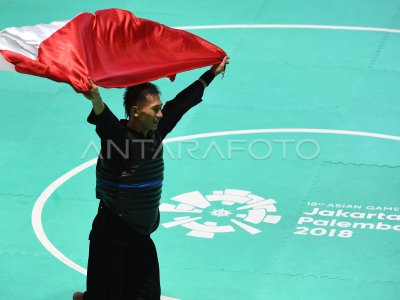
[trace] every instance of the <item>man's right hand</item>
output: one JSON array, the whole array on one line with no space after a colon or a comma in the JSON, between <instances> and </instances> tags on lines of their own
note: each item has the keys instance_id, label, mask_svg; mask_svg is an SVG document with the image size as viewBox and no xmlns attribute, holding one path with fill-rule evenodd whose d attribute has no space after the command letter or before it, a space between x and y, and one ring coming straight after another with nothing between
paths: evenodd
<instances>
[{"instance_id":1,"label":"man's right hand","mask_svg":"<svg viewBox=\"0 0 400 300\"><path fill-rule=\"evenodd\" d=\"M83 94L88 100L92 101L93 107L93 109L96 115L97 115L101 114L104 110L105 109L105 105L102 99L98 88L91 79L90 77L88 78L90 85L90 89L88 92L84 92Z\"/></svg>"},{"instance_id":2,"label":"man's right hand","mask_svg":"<svg viewBox=\"0 0 400 300\"><path fill-rule=\"evenodd\" d=\"M98 87L96 86L90 77L88 78L90 85L90 90L87 92L83 92L83 95L88 99L92 101L102 101Z\"/></svg>"}]
</instances>

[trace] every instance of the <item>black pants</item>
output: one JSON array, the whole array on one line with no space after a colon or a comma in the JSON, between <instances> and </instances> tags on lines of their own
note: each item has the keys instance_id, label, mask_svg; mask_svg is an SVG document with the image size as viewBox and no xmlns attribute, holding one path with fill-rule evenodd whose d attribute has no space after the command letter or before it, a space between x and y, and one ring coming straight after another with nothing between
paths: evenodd
<instances>
[{"instance_id":1,"label":"black pants","mask_svg":"<svg viewBox=\"0 0 400 300\"><path fill-rule=\"evenodd\" d=\"M152 240L149 236L145 236L129 243L97 241L90 240L87 281L87 290L84 294L84 300L160 300L161 293L158 258L155 246Z\"/></svg>"}]
</instances>

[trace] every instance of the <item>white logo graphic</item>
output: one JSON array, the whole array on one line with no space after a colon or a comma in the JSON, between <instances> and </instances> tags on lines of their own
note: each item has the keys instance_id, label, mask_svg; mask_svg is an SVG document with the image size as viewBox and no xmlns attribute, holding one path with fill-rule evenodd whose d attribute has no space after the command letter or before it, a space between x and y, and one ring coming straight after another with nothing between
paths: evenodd
<instances>
[{"instance_id":1,"label":"white logo graphic","mask_svg":"<svg viewBox=\"0 0 400 300\"><path fill-rule=\"evenodd\" d=\"M179 225L190 230L187 234L189 236L203 238L214 238L215 233L225 233L234 232L239 228L251 234L256 234L261 233L261 230L249 224L258 224L262 223L276 224L281 220L281 216L276 214L277 210L275 206L276 201L272 199L268 199L252 194L248 191L232 189L227 189L223 191L215 191L210 195L204 195L197 191L182 194L172 198L173 201L180 202L177 205L164 203L160 205L160 211L165 212L172 212L185 214L185 216L177 217L171 222L163 223L162 226L166 228L174 227ZM203 217L210 220L200 223ZM224 224L219 225L217 221Z\"/></svg>"}]
</instances>

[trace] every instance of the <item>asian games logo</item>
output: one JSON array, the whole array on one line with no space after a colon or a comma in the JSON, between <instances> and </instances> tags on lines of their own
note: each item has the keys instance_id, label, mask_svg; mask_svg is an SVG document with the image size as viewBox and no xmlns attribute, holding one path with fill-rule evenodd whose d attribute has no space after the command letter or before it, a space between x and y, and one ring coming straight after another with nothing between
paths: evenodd
<instances>
[{"instance_id":1,"label":"asian games logo","mask_svg":"<svg viewBox=\"0 0 400 300\"><path fill-rule=\"evenodd\" d=\"M281 220L281 216L277 214L276 201L272 199L264 199L263 197L255 195L248 191L232 189L226 189L223 191L214 191L209 195L204 195L198 191L189 192L171 198L176 204L170 204L164 203L160 205L160 212L168 212L179 213L183 216L175 217L172 221L161 224L163 227L168 228L179 226L189 229L188 236L203 238L214 238L215 234L230 233L241 230L254 235L262 232L259 228L262 223L277 224Z\"/></svg>"}]
</instances>

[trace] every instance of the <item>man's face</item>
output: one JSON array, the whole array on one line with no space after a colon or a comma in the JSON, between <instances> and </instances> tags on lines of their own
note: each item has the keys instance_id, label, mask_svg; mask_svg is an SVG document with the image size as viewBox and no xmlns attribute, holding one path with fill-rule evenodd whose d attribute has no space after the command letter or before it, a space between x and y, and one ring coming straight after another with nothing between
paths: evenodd
<instances>
[{"instance_id":1,"label":"man's face","mask_svg":"<svg viewBox=\"0 0 400 300\"><path fill-rule=\"evenodd\" d=\"M161 112L162 107L162 103L158 95L154 95L148 94L145 101L141 101L137 106L136 113L137 113L136 120L138 123L137 125L144 131L152 130L156 130L158 125L159 120L163 117L162 110Z\"/></svg>"}]
</instances>

